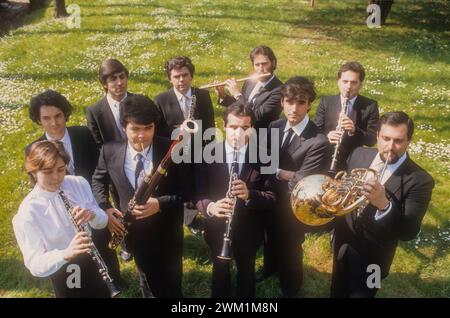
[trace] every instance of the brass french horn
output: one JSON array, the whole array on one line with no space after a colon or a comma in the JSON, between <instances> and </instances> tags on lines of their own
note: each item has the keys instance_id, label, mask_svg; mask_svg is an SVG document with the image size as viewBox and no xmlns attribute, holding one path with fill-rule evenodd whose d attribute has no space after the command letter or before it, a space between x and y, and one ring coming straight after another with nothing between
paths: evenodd
<instances>
[{"instance_id":1,"label":"brass french horn","mask_svg":"<svg viewBox=\"0 0 450 318\"><path fill-rule=\"evenodd\" d=\"M349 173L342 171L338 172L334 178L321 174L310 175L298 181L293 190L290 197L291 207L296 218L301 222L307 225L314 226L320 226L328 223L338 216L342 216L355 210L367 204L367 198L361 193L365 182L370 178L379 178L379 173L372 169L359 168L353 170Z\"/></svg>"}]
</instances>

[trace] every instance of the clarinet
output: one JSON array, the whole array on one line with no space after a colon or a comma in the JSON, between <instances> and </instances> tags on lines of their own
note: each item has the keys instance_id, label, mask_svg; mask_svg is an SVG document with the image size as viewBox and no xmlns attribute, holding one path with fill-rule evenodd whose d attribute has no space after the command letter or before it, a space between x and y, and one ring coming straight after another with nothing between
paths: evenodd
<instances>
[{"instance_id":1,"label":"clarinet","mask_svg":"<svg viewBox=\"0 0 450 318\"><path fill-rule=\"evenodd\" d=\"M227 260L227 261L231 260L230 252L231 242L231 236L230 238L232 219L235 211L237 199L237 196L232 194L232 190L233 182L238 179L238 167L239 169L238 160L238 152L239 150L237 144L236 144L233 150L233 161L231 165L230 176L228 188L227 192L226 197L232 200L232 211L231 215L226 218L226 226L224 235L223 239L223 243L220 255L216 256L220 259Z\"/></svg>"},{"instance_id":2,"label":"clarinet","mask_svg":"<svg viewBox=\"0 0 450 318\"><path fill-rule=\"evenodd\" d=\"M348 107L347 104L348 99L348 95L345 95L342 103L337 128L336 126L336 131L342 132L342 133L338 141L335 146L334 151L332 158L332 162L331 165L329 172L334 175L337 171L336 172L337 159L339 152L340 145L342 141L344 133L344 130L342 126L342 116L347 114Z\"/></svg>"},{"instance_id":3,"label":"clarinet","mask_svg":"<svg viewBox=\"0 0 450 318\"><path fill-rule=\"evenodd\" d=\"M95 245L94 244L89 253L89 254L97 267L100 274L103 280L106 284L110 293L111 297L117 296L120 292L114 284L113 280L109 274L107 266L104 261ZM64 204L69 216L69 218L77 233L78 232L84 232L91 233L89 225L87 223L80 225L78 225L74 217L73 212L73 207L62 190L59 193L59 194Z\"/></svg>"}]
</instances>

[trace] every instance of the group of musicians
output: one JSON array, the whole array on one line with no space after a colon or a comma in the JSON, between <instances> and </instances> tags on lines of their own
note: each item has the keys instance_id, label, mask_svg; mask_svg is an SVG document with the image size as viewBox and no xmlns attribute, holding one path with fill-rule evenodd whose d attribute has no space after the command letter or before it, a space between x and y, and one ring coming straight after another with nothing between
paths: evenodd
<instances>
[{"instance_id":1,"label":"group of musicians","mask_svg":"<svg viewBox=\"0 0 450 318\"><path fill-rule=\"evenodd\" d=\"M25 167L34 187L21 204L13 220L15 235L26 266L33 276L50 278L57 297L108 297L112 295L99 271L92 249L96 248L107 267L109 276L120 291L128 287L121 275L116 251L108 246L112 235L125 236L121 255L126 261L134 258L143 297L182 297L183 215L187 201L193 203L204 221L204 238L209 248L213 267L211 297L255 297L256 283L274 274L279 276L281 297L297 297L303 280L302 244L306 233L312 229L296 219L291 209L290 194L296 183L311 174L328 173L334 146L340 146L337 154L338 170L386 167L383 179L370 179L363 185L363 194L370 202L364 210L338 217L325 229L332 232L333 268L331 282L331 297L374 297L380 287L367 284L369 264L380 266L382 279L387 276L399 240L411 240L418 234L431 197L434 182L431 176L409 158L407 150L413 136L414 124L405 112L397 111L379 115L377 102L359 94L365 75L364 66L354 61L341 66L337 74L338 94L321 98L314 120L308 114L316 97L314 82L304 77L292 77L283 84L274 73L278 62L274 53L267 45L251 50L250 57L255 76L245 81L240 91L235 78L214 85L223 113L224 140L202 140L200 147L195 147L195 139L189 144L191 153L213 145L214 162L196 161L171 164L146 203L129 206L130 201L149 175L159 170L161 161L171 151L174 134L189 118L201 122L200 134L215 126L213 105L208 91L191 86L196 69L188 57L176 57L165 62L165 70L172 87L154 98L128 92L128 70L119 60L107 59L99 66L99 79L106 96L87 109L87 126L66 126L73 109L69 101L57 91L47 90L31 98L29 113L31 120L43 127L44 135L27 146ZM265 164L258 158L251 160L249 140L259 133L267 133L268 145L257 144L278 154L278 165L272 174L262 173ZM230 224L231 256L237 267L237 283L231 282L230 261L219 257L228 223ZM255 272L256 253L264 245L264 266ZM72 284L74 264L80 268L80 284ZM133 222L122 222L128 212ZM71 215L78 226L70 222Z\"/></svg>"}]
</instances>

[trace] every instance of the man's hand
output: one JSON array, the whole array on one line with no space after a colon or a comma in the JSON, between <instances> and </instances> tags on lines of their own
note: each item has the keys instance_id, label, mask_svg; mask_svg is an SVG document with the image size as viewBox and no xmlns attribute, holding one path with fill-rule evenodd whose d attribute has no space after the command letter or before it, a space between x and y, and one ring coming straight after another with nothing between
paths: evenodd
<instances>
[{"instance_id":1,"label":"man's hand","mask_svg":"<svg viewBox=\"0 0 450 318\"><path fill-rule=\"evenodd\" d=\"M132 212L132 214L136 216L136 219L141 219L152 216L160 211L160 208L159 201L155 198L150 197L146 203L145 205L136 205Z\"/></svg>"},{"instance_id":2,"label":"man's hand","mask_svg":"<svg viewBox=\"0 0 450 318\"><path fill-rule=\"evenodd\" d=\"M362 193L369 201L369 202L379 210L381 210L385 208L389 203L389 201L386 197L385 189L383 185L376 179L372 178L368 180L365 182Z\"/></svg>"},{"instance_id":3,"label":"man's hand","mask_svg":"<svg viewBox=\"0 0 450 318\"><path fill-rule=\"evenodd\" d=\"M228 217L231 216L232 212L233 212L232 207L232 200L228 198L224 198L222 199L217 201L211 204L208 210L213 216L220 218Z\"/></svg>"},{"instance_id":4,"label":"man's hand","mask_svg":"<svg viewBox=\"0 0 450 318\"><path fill-rule=\"evenodd\" d=\"M219 86L214 87L214 89L216 93L220 99L224 99L226 95L225 90L225 86L223 85ZM215 84L219 84L220 82L216 80L212 83Z\"/></svg>"},{"instance_id":5,"label":"man's hand","mask_svg":"<svg viewBox=\"0 0 450 318\"><path fill-rule=\"evenodd\" d=\"M73 212L75 220L77 224L77 225L81 225L95 218L95 214L87 209L79 207L80 206L75 206L73 209L72 214Z\"/></svg>"},{"instance_id":6,"label":"man's hand","mask_svg":"<svg viewBox=\"0 0 450 318\"><path fill-rule=\"evenodd\" d=\"M233 180L231 193L236 196L240 199L245 200L243 201L248 200L249 196L249 191L245 182L239 179L234 181Z\"/></svg>"},{"instance_id":7,"label":"man's hand","mask_svg":"<svg viewBox=\"0 0 450 318\"><path fill-rule=\"evenodd\" d=\"M238 95L242 95L241 94L239 90L238 85L235 79L236 78L231 78L226 81L226 87L229 92L233 97L237 99Z\"/></svg>"},{"instance_id":8,"label":"man's hand","mask_svg":"<svg viewBox=\"0 0 450 318\"><path fill-rule=\"evenodd\" d=\"M125 235L125 228L123 224L116 218L119 217L123 218L123 213L120 211L114 208L110 208L106 210L106 211L108 215L108 222L107 226L111 233L115 233L117 235L121 236Z\"/></svg>"},{"instance_id":9,"label":"man's hand","mask_svg":"<svg viewBox=\"0 0 450 318\"><path fill-rule=\"evenodd\" d=\"M88 233L84 232L78 232L74 237L67 248L66 249L64 254L64 258L67 262L72 260L79 255L89 252L93 246L93 244L90 237L89 237Z\"/></svg>"},{"instance_id":10,"label":"man's hand","mask_svg":"<svg viewBox=\"0 0 450 318\"><path fill-rule=\"evenodd\" d=\"M348 132L349 136L350 136L354 135L355 131L355 126L353 122L347 115L343 115L341 124L344 130Z\"/></svg>"},{"instance_id":11,"label":"man's hand","mask_svg":"<svg viewBox=\"0 0 450 318\"><path fill-rule=\"evenodd\" d=\"M280 171L278 175L278 179L285 181L289 181L294 178L295 174L295 172L293 171L291 171L280 169Z\"/></svg>"}]
</instances>

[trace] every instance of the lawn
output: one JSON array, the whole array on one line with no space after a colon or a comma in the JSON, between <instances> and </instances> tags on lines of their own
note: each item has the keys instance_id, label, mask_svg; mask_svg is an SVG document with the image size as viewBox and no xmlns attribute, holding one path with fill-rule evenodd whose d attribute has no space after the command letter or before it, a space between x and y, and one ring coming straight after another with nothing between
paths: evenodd
<instances>
[{"instance_id":1,"label":"lawn","mask_svg":"<svg viewBox=\"0 0 450 318\"><path fill-rule=\"evenodd\" d=\"M130 71L129 91L153 97L169 87L163 69L164 61L176 55L189 55L196 66L194 84L198 86L219 79L246 76L251 70L248 54L253 47L263 44L273 47L278 59L277 75L284 81L295 75L310 77L315 81L319 96L336 94L336 75L339 65L346 61L357 60L365 66L367 75L362 94L378 100L381 111L404 110L414 118L417 130L409 154L434 177L436 183L431 204L424 220L422 230L416 239L399 245L390 276L383 282L378 297L450 297L450 57L450 4L445 0L395 1L386 27L370 30L364 22L366 0L318 0L314 9L305 0L213 1L196 1L166 0L162 1L114 0L93 1L78 0L65 2L78 4L81 9L80 28L70 28L67 20L53 20L53 4L28 16L23 26L0 38L0 213L0 297L51 297L53 293L49 282L31 277L25 267L13 233L11 219L30 187L23 169L25 146L42 134L41 128L29 121L27 107L31 96L47 88L58 90L68 98L76 109L68 124L86 124L85 113L87 107L102 97L104 93L96 77L99 63L105 58L113 57L123 61ZM304 258L305 270L301 297L328 297L331 271L331 253L327 235L314 234L306 237ZM183 292L186 297L209 297L211 268L205 243L185 231ZM139 297L137 275L133 264L125 262L122 266L125 278L132 283L123 297ZM257 286L257 297L279 297L278 279L272 278ZM220 128L223 109L215 104L216 123ZM316 111L317 100L310 115ZM262 264L261 254L256 263Z\"/></svg>"}]
</instances>

